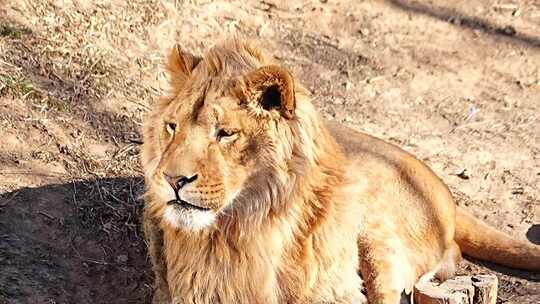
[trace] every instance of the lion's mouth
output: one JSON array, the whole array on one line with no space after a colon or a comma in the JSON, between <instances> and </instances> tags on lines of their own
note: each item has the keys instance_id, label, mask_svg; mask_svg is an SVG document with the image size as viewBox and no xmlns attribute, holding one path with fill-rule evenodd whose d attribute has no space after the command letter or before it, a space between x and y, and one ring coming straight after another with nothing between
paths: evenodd
<instances>
[{"instance_id":1,"label":"lion's mouth","mask_svg":"<svg viewBox=\"0 0 540 304\"><path fill-rule=\"evenodd\" d=\"M178 198L177 199L171 200L167 202L167 205L171 205L178 208L187 209L193 209L201 211L208 211L211 209L209 208L202 207L200 206L194 205L188 202Z\"/></svg>"}]
</instances>

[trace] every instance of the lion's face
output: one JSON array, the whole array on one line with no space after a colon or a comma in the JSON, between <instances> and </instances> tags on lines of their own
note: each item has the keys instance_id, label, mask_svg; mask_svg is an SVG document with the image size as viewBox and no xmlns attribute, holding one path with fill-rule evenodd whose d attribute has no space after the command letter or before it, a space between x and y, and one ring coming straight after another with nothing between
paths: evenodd
<instances>
[{"instance_id":1,"label":"lion's face","mask_svg":"<svg viewBox=\"0 0 540 304\"><path fill-rule=\"evenodd\" d=\"M203 59L199 60L175 49L169 60L170 73L176 73L177 80L172 74L175 96L161 103L145 123L145 141L143 149L143 160L148 188L152 195L152 203L165 222L173 227L199 230L212 225L224 217L233 216L235 204L249 204L250 197L254 198L257 191L264 192L264 181L260 177L280 169L284 169L292 151L291 147L283 144L290 131L285 122L293 118L295 104L292 80L289 73L277 66L241 66L232 73L222 66L221 70Z\"/></svg>"},{"instance_id":2,"label":"lion's face","mask_svg":"<svg viewBox=\"0 0 540 304\"><path fill-rule=\"evenodd\" d=\"M260 159L261 148L269 145L271 141L264 129L255 118L249 116L246 110L238 105L238 100L209 88L208 92L176 99L168 106L162 116L160 137L161 159L152 179L160 200L167 205L165 215L169 222L178 224L182 222L195 228L213 223L216 215L234 201L254 164Z\"/></svg>"}]
</instances>

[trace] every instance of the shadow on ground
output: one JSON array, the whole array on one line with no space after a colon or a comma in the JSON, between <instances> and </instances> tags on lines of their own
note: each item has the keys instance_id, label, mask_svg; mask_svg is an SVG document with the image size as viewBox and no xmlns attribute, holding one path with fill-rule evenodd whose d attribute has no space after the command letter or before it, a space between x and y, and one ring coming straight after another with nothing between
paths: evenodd
<instances>
[{"instance_id":1,"label":"shadow on ground","mask_svg":"<svg viewBox=\"0 0 540 304\"><path fill-rule=\"evenodd\" d=\"M519 32L512 25L500 26L477 17L471 17L452 9L433 5L429 5L406 0L386 0L389 4L403 10L410 12L427 16L459 26L472 29L479 30L485 33L505 38L510 42L518 43L540 48L540 38Z\"/></svg>"},{"instance_id":2,"label":"shadow on ground","mask_svg":"<svg viewBox=\"0 0 540 304\"><path fill-rule=\"evenodd\" d=\"M140 228L140 221L142 201L138 199L143 186L142 178L129 177L90 180L32 188L23 188L12 192L0 194L0 262L2 270L0 274L0 303L143 303L149 301L151 275L146 256L146 249Z\"/></svg>"}]
</instances>

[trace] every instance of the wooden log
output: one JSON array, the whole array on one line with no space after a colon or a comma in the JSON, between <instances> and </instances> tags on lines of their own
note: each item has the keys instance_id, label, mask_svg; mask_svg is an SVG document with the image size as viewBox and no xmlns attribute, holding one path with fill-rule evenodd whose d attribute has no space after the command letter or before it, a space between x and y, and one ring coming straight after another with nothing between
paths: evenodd
<instances>
[{"instance_id":1,"label":"wooden log","mask_svg":"<svg viewBox=\"0 0 540 304\"><path fill-rule=\"evenodd\" d=\"M475 286L474 304L496 304L498 287L498 278L494 275L477 275L472 277L472 281L474 288Z\"/></svg>"},{"instance_id":2,"label":"wooden log","mask_svg":"<svg viewBox=\"0 0 540 304\"><path fill-rule=\"evenodd\" d=\"M475 296L475 289L472 280L470 276L458 276L454 278L449 280L448 280L438 286L441 288L452 294L458 292L463 294L467 297L465 303L469 304L473 304L474 294Z\"/></svg>"},{"instance_id":3,"label":"wooden log","mask_svg":"<svg viewBox=\"0 0 540 304\"><path fill-rule=\"evenodd\" d=\"M433 282L420 282L415 285L414 294L414 304L495 304L498 285L497 277L493 275L476 275L474 276L459 276L449 280L441 284Z\"/></svg>"},{"instance_id":4,"label":"wooden log","mask_svg":"<svg viewBox=\"0 0 540 304\"><path fill-rule=\"evenodd\" d=\"M436 283L432 282L425 282L421 283L416 283L414 291L414 303L417 304L469 304L467 295L461 292L452 292L440 286Z\"/></svg>"}]
</instances>

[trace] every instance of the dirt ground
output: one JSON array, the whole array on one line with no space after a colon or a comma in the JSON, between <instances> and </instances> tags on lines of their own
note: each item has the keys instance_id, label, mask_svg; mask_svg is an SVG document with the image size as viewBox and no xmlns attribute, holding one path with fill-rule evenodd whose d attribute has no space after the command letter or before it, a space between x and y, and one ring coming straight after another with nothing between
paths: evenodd
<instances>
[{"instance_id":1,"label":"dirt ground","mask_svg":"<svg viewBox=\"0 0 540 304\"><path fill-rule=\"evenodd\" d=\"M138 159L141 123L145 113L164 89L163 53L176 42L198 54L220 38L232 33L258 40L259 44L296 75L314 93L314 99L324 116L397 144L427 162L450 187L459 204L513 236L540 243L540 3L534 0L346 1L64 1L0 0L0 303L148 303L152 280L140 227L142 175ZM494 273L500 278L499 303L540 303L540 275L465 261L459 273Z\"/></svg>"}]
</instances>

